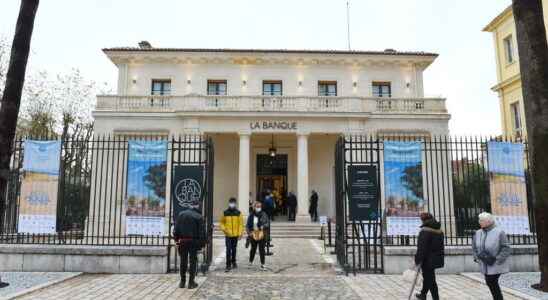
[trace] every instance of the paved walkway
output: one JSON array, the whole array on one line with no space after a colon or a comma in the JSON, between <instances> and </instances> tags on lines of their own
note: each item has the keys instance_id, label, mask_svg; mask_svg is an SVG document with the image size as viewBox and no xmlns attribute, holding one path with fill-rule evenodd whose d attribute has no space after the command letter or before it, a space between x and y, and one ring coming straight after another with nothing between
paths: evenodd
<instances>
[{"instance_id":1,"label":"paved walkway","mask_svg":"<svg viewBox=\"0 0 548 300\"><path fill-rule=\"evenodd\" d=\"M180 299L343 299L347 300L362 299L406 299L408 284L403 281L400 276L367 275L349 276L337 275L330 262L332 257L321 255L320 242L316 240L295 239L275 240L274 256L267 257L268 271L259 270L258 255L255 264L248 266L248 250L241 241L238 250L239 269L226 273L224 271L225 263L223 254L224 240L215 240L214 249L216 257L216 268L206 277L198 277L200 286L197 290L179 289L177 274L157 275L83 275L40 291L25 296L19 299ZM440 275L438 279L442 299L491 299L486 286L473 280L457 275ZM520 299L509 295L504 295L507 300Z\"/></svg>"}]
</instances>

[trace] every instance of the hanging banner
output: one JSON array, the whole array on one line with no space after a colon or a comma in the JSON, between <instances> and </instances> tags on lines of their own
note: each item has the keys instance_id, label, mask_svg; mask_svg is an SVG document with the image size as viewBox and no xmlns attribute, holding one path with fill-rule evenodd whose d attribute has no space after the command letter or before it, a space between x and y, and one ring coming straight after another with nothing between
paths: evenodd
<instances>
[{"instance_id":1,"label":"hanging banner","mask_svg":"<svg viewBox=\"0 0 548 300\"><path fill-rule=\"evenodd\" d=\"M375 220L379 217L378 208L379 199L377 187L377 167L373 165L350 165L348 171L349 193L349 213L351 221L362 221Z\"/></svg>"},{"instance_id":2,"label":"hanging banner","mask_svg":"<svg viewBox=\"0 0 548 300\"><path fill-rule=\"evenodd\" d=\"M126 200L126 233L132 235L164 235L165 209L167 162L167 141L153 141L129 140L127 191Z\"/></svg>"},{"instance_id":3,"label":"hanging banner","mask_svg":"<svg viewBox=\"0 0 548 300\"><path fill-rule=\"evenodd\" d=\"M204 168L203 166L189 165L180 165L174 167L174 170L172 184L172 201L174 222L181 211L191 208L199 209L201 212L203 205L204 185L203 187Z\"/></svg>"},{"instance_id":4,"label":"hanging banner","mask_svg":"<svg viewBox=\"0 0 548 300\"><path fill-rule=\"evenodd\" d=\"M384 186L386 207L387 227L387 235L407 235L411 236L418 235L421 223L419 215L424 209L422 167L422 159L421 154L422 146L422 142L406 142L384 141Z\"/></svg>"},{"instance_id":5,"label":"hanging banner","mask_svg":"<svg viewBox=\"0 0 548 300\"><path fill-rule=\"evenodd\" d=\"M18 233L43 234L54 234L56 230L57 200L58 192L59 172L61 145L61 141L38 141L26 140L24 143L24 150L23 169L24 173L21 188L18 227Z\"/></svg>"},{"instance_id":6,"label":"hanging banner","mask_svg":"<svg viewBox=\"0 0 548 300\"><path fill-rule=\"evenodd\" d=\"M490 191L492 212L496 219L496 223L508 234L526 235L531 234L529 224L527 205L527 195L524 162L524 145L520 143L500 142L488 142L488 154L490 181Z\"/></svg>"}]
</instances>

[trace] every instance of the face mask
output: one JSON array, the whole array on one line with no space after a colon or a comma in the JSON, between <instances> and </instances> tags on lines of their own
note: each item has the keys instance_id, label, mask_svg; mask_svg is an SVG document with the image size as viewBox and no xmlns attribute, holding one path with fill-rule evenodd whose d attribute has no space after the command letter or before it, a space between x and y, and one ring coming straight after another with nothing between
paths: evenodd
<instances>
[{"instance_id":1,"label":"face mask","mask_svg":"<svg viewBox=\"0 0 548 300\"><path fill-rule=\"evenodd\" d=\"M233 203L229 203L228 207L229 205L229 208L235 208L236 206L237 205Z\"/></svg>"},{"instance_id":2,"label":"face mask","mask_svg":"<svg viewBox=\"0 0 548 300\"><path fill-rule=\"evenodd\" d=\"M255 212L260 213L261 212L261 208L255 208Z\"/></svg>"}]
</instances>

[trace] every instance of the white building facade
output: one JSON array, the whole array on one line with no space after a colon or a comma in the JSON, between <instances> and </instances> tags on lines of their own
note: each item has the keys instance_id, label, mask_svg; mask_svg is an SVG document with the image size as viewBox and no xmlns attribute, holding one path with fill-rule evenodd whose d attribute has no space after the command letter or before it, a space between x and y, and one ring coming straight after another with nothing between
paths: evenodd
<instances>
[{"instance_id":1,"label":"white building facade","mask_svg":"<svg viewBox=\"0 0 548 300\"><path fill-rule=\"evenodd\" d=\"M298 217L305 218L308 214L308 203L311 191L316 190L319 196L319 215L334 215L334 152L336 140L343 135L417 135L424 136L447 135L449 117L444 98L424 98L423 72L437 58L436 54L420 52L372 51L272 50L200 49L154 48L146 43L137 48L119 48L103 49L106 54L119 70L117 95L99 95L94 113L96 135L159 135L163 136L197 134L211 137L215 148L214 213L215 219L221 215L230 197L237 197L241 210L246 214L249 201L259 199L263 190L270 189L281 193L294 192L298 200Z\"/></svg>"}]
</instances>

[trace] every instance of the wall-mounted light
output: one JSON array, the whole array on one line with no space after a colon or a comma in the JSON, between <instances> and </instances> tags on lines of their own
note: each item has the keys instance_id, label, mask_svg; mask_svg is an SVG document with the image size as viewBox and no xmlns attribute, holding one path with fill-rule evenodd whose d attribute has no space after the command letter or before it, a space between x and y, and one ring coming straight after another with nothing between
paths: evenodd
<instances>
[{"instance_id":1,"label":"wall-mounted light","mask_svg":"<svg viewBox=\"0 0 548 300\"><path fill-rule=\"evenodd\" d=\"M190 85L191 83L191 79L187 79L187 84Z\"/></svg>"},{"instance_id":2,"label":"wall-mounted light","mask_svg":"<svg viewBox=\"0 0 548 300\"><path fill-rule=\"evenodd\" d=\"M247 82L245 79L243 80L242 81L242 85L245 86L246 86Z\"/></svg>"},{"instance_id":3,"label":"wall-mounted light","mask_svg":"<svg viewBox=\"0 0 548 300\"><path fill-rule=\"evenodd\" d=\"M299 87L300 86L302 86L302 82L300 79L298 82Z\"/></svg>"},{"instance_id":4,"label":"wall-mounted light","mask_svg":"<svg viewBox=\"0 0 548 300\"><path fill-rule=\"evenodd\" d=\"M409 88L410 88L410 83L408 80L406 83L406 87Z\"/></svg>"},{"instance_id":5,"label":"wall-mounted light","mask_svg":"<svg viewBox=\"0 0 548 300\"><path fill-rule=\"evenodd\" d=\"M137 78L135 75L132 79L132 83L135 84L137 83Z\"/></svg>"},{"instance_id":6,"label":"wall-mounted light","mask_svg":"<svg viewBox=\"0 0 548 300\"><path fill-rule=\"evenodd\" d=\"M353 87L356 88L357 86L357 81L354 81L353 83Z\"/></svg>"}]
</instances>

